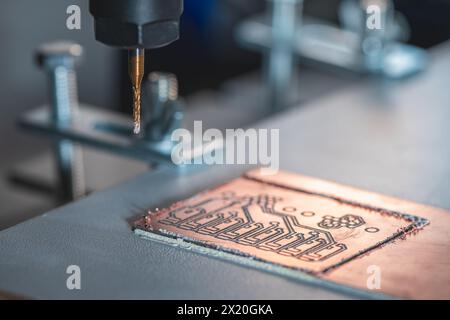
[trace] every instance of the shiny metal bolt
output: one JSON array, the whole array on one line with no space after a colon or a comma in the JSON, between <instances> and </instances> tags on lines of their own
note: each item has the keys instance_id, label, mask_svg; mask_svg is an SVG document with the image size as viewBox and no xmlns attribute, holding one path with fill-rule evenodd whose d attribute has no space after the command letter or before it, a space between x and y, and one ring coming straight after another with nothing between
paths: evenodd
<instances>
[{"instance_id":1,"label":"shiny metal bolt","mask_svg":"<svg viewBox=\"0 0 450 320\"><path fill-rule=\"evenodd\" d=\"M78 99L75 66L83 54L83 50L81 46L75 43L69 42L54 42L47 43L38 48L36 55L36 63L47 72L49 80L50 94L50 101L53 119L55 126L62 129L65 127L70 126L73 116L78 111ZM55 149L56 162L60 184L59 195L66 201L70 201L84 195L85 191L84 172L81 149L68 140L61 139L56 142Z\"/></svg>"},{"instance_id":2,"label":"shiny metal bolt","mask_svg":"<svg viewBox=\"0 0 450 320\"><path fill-rule=\"evenodd\" d=\"M155 142L165 140L171 132L176 128L179 127L183 118L182 106L178 98L178 82L176 76L170 73L154 72L148 75L146 86L146 90L148 98L148 105L144 112L144 139Z\"/></svg>"}]
</instances>

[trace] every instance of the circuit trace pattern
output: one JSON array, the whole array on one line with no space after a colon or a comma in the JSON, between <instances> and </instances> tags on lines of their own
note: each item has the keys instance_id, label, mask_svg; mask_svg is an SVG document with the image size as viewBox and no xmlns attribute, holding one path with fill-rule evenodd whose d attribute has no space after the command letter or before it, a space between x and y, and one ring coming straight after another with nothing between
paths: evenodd
<instances>
[{"instance_id":1,"label":"circuit trace pattern","mask_svg":"<svg viewBox=\"0 0 450 320\"><path fill-rule=\"evenodd\" d=\"M145 238L204 254L252 265L261 263L268 268L279 266L318 275L327 273L357 258L362 258L396 240L405 239L407 235L414 234L429 224L428 220L411 214L385 208L383 198L378 195L379 202L368 204L357 199L368 199L353 190L300 176L283 174L272 178L261 177L250 173L217 187L199 193L186 199L149 211L134 222L135 233Z\"/></svg>"},{"instance_id":2,"label":"circuit trace pattern","mask_svg":"<svg viewBox=\"0 0 450 320\"><path fill-rule=\"evenodd\" d=\"M336 217L329 215L324 216L322 221L317 225L320 227L326 229L338 229L342 227L346 227L347 228L352 229L356 228L365 224L365 222L363 218L359 216L350 214L348 214L341 217Z\"/></svg>"},{"instance_id":3,"label":"circuit trace pattern","mask_svg":"<svg viewBox=\"0 0 450 320\"><path fill-rule=\"evenodd\" d=\"M364 224L363 218L355 215L345 215L341 217L324 216L319 228L303 225L295 215L275 210L275 204L284 199L263 194L252 196L236 196L232 193L223 193L221 197L214 197L203 199L197 203L180 207L169 212L158 222L161 224L232 242L285 256L293 257L303 261L312 262L325 260L347 250L347 245L336 241L330 232L321 228L328 229L345 227L350 228L356 228Z\"/></svg>"}]
</instances>

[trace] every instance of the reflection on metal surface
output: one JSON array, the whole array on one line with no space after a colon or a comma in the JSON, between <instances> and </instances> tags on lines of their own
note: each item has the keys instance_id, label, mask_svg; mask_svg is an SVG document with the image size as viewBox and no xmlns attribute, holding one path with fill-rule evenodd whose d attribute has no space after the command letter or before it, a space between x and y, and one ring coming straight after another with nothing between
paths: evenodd
<instances>
[{"instance_id":1,"label":"reflection on metal surface","mask_svg":"<svg viewBox=\"0 0 450 320\"><path fill-rule=\"evenodd\" d=\"M243 177L175 204L166 209L150 212L136 222L136 229L143 231L175 238L200 245L266 262L312 273L320 273L329 271L409 233L419 229L428 223L426 219L398 212L382 209L383 202L379 207L369 206L351 199L340 198L339 190L312 190L302 186L302 177L289 174L289 180L282 176L268 180L264 177L254 173L249 173Z\"/></svg>"}]
</instances>

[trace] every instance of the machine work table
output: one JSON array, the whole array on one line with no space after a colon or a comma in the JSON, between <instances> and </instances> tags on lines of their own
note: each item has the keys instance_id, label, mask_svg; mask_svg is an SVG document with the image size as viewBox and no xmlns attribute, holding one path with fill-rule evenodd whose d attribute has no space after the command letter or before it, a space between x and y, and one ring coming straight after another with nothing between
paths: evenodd
<instances>
[{"instance_id":1,"label":"machine work table","mask_svg":"<svg viewBox=\"0 0 450 320\"><path fill-rule=\"evenodd\" d=\"M65 206L0 232L0 291L26 297L41 299L61 298L74 299L106 298L167 299L309 299L377 298L380 294L351 289L350 287L296 280L139 238L132 232L132 221L150 209L164 206L235 178L251 168L235 165L200 168L179 173L172 169L165 168L144 174L128 182ZM256 124L257 128L275 128L280 130L280 169L323 179L439 208L450 209L450 96L447 79L450 68L450 43L432 49L430 64L424 73L399 82L389 82L378 79L370 79L326 97L286 111ZM81 290L67 290L67 268L72 264L81 268Z\"/></svg>"}]
</instances>

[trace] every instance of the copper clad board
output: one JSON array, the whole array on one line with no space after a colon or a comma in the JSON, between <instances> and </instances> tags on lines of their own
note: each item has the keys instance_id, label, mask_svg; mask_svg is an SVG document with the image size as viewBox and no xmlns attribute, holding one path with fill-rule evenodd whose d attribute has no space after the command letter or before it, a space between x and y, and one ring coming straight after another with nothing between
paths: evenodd
<instances>
[{"instance_id":1,"label":"copper clad board","mask_svg":"<svg viewBox=\"0 0 450 320\"><path fill-rule=\"evenodd\" d=\"M381 252L390 246L402 246L398 242L408 242L409 236L426 232L430 222L428 218L420 214L420 210L407 211L399 209L404 203L398 200L303 176L282 172L276 175L267 177L260 175L258 171L252 171L237 179L174 204L167 208L150 212L135 223L136 230L184 240L183 241L244 257L269 264L305 272L314 276L333 280L333 273L357 260L370 259L371 253L377 251ZM365 289L367 276L366 270L361 270L361 280L346 276L341 282L348 285ZM382 293L400 295L393 292L381 290ZM388 259L380 268L388 268ZM393 264L399 261L391 257Z\"/></svg>"}]
</instances>

